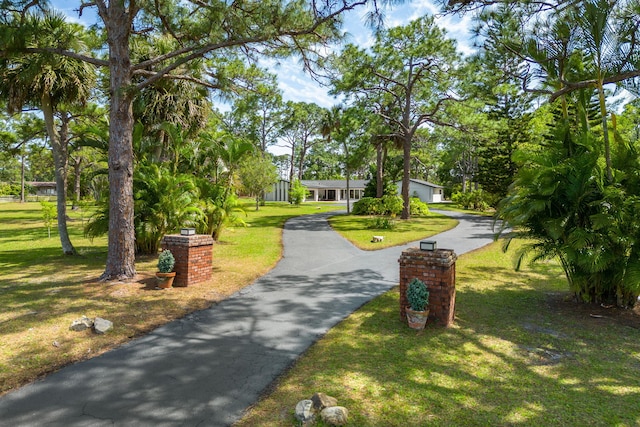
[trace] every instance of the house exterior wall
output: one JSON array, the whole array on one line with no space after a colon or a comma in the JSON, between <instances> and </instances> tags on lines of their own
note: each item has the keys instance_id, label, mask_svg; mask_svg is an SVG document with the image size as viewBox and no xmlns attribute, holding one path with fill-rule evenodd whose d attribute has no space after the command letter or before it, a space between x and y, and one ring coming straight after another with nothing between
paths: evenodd
<instances>
[{"instance_id":1,"label":"house exterior wall","mask_svg":"<svg viewBox=\"0 0 640 427\"><path fill-rule=\"evenodd\" d=\"M443 189L439 186L432 186L425 182L418 182L414 180L410 180L409 187L409 197L418 197L422 202L429 203L437 203L442 201L442 195ZM396 184L398 188L398 195L401 195L402 189L402 181L398 181Z\"/></svg>"},{"instance_id":2,"label":"house exterior wall","mask_svg":"<svg viewBox=\"0 0 640 427\"><path fill-rule=\"evenodd\" d=\"M265 193L265 201L289 201L289 182L281 179L278 183L274 184L272 192Z\"/></svg>"}]
</instances>

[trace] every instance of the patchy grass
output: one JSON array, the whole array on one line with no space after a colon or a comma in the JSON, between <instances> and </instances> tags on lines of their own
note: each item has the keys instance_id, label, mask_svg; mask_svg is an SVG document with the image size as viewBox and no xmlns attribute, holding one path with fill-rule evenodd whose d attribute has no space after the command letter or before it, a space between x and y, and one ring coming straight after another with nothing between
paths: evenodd
<instances>
[{"instance_id":1,"label":"patchy grass","mask_svg":"<svg viewBox=\"0 0 640 427\"><path fill-rule=\"evenodd\" d=\"M513 271L510 254L502 254L499 242L461 257L457 263L457 317L453 327L444 328L431 324L418 334L400 322L397 288L367 304L331 331L308 351L280 381L271 394L256 405L236 426L297 426L293 414L296 403L319 391L336 397L341 405L349 408L350 426L407 426L496 425L543 426L547 425L640 426L640 332L639 311L620 311L576 304L567 298L565 277L556 263L540 264L518 273Z\"/></svg>"},{"instance_id":2,"label":"patchy grass","mask_svg":"<svg viewBox=\"0 0 640 427\"><path fill-rule=\"evenodd\" d=\"M138 276L129 283L101 283L96 280L103 271L107 252L106 237L89 241L82 236L82 214L69 210L69 229L72 241L81 256L71 257L62 255L56 228L52 228L52 237L48 239L38 203L0 203L0 340L0 393L16 388L46 373L73 362L98 355L162 324L196 310L203 309L244 287L273 267L281 256L281 229L287 218L341 208L330 204L304 204L300 207L284 204L268 204L257 212L249 200L247 206L247 228L229 228L224 231L220 242L213 249L213 277L211 281L193 286L162 291L155 290L156 257L146 256L136 260ZM71 332L68 328L72 321L82 316L106 318L114 322L114 330L104 335L95 335L90 332Z\"/></svg>"},{"instance_id":3,"label":"patchy grass","mask_svg":"<svg viewBox=\"0 0 640 427\"><path fill-rule=\"evenodd\" d=\"M405 244L425 238L453 228L457 225L458 221L441 214L432 213L425 217L414 217L409 220L396 219L394 229L375 229L369 228L373 217L352 215L338 215L330 218L329 222L333 229L338 232L358 247L365 250L373 250ZM384 241L372 243L372 235L379 235L384 237Z\"/></svg>"}]
</instances>

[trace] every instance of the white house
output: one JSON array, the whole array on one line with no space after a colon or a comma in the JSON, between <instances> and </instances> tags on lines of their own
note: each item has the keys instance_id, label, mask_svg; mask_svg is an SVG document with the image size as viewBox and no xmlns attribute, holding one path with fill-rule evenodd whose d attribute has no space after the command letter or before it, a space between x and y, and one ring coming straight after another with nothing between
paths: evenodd
<instances>
[{"instance_id":1,"label":"white house","mask_svg":"<svg viewBox=\"0 0 640 427\"><path fill-rule=\"evenodd\" d=\"M418 198L425 203L438 203L443 201L443 187L442 186L425 181L416 179L410 179L409 186L409 196ZM398 181L396 184L398 188L398 194L401 194L402 186L402 181Z\"/></svg>"},{"instance_id":2,"label":"white house","mask_svg":"<svg viewBox=\"0 0 640 427\"><path fill-rule=\"evenodd\" d=\"M347 184L346 180L301 180L301 184L307 188L309 192L307 200L318 201L340 201L347 200ZM274 185L274 190L264 195L266 201L288 201L288 195L289 181L285 180L281 180ZM358 200L363 197L365 187L368 180L349 180L349 199L353 201Z\"/></svg>"}]
</instances>

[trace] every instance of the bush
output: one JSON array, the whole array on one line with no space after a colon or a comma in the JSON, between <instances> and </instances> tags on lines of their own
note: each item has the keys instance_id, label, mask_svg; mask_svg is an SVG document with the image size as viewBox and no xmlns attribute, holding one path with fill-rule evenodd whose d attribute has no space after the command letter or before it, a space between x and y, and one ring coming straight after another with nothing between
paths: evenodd
<instances>
[{"instance_id":1,"label":"bush","mask_svg":"<svg viewBox=\"0 0 640 427\"><path fill-rule=\"evenodd\" d=\"M300 205L308 195L308 191L306 187L301 184L299 180L292 181L291 188L289 194L290 199L291 203L296 205Z\"/></svg>"},{"instance_id":2,"label":"bush","mask_svg":"<svg viewBox=\"0 0 640 427\"><path fill-rule=\"evenodd\" d=\"M383 211L381 200L373 197L363 197L358 201L354 203L352 211L353 215L381 215Z\"/></svg>"},{"instance_id":3,"label":"bush","mask_svg":"<svg viewBox=\"0 0 640 427\"><path fill-rule=\"evenodd\" d=\"M173 255L170 250L163 250L160 254L158 260L158 271L161 273L168 273L172 271L174 267L175 263L175 259Z\"/></svg>"},{"instance_id":4,"label":"bush","mask_svg":"<svg viewBox=\"0 0 640 427\"><path fill-rule=\"evenodd\" d=\"M387 230L393 230L396 226L396 222L393 218L381 216L372 218L368 223L367 226L368 229Z\"/></svg>"},{"instance_id":5,"label":"bush","mask_svg":"<svg viewBox=\"0 0 640 427\"><path fill-rule=\"evenodd\" d=\"M453 202L457 204L461 207L467 209L471 209L479 211L484 211L488 210L490 206L489 202L491 198L489 194L480 189L465 193L459 192L454 193L451 198Z\"/></svg>"},{"instance_id":6,"label":"bush","mask_svg":"<svg viewBox=\"0 0 640 427\"><path fill-rule=\"evenodd\" d=\"M383 214L392 216L393 217L402 212L403 208L403 201L401 197L396 195L386 195L381 198L383 209Z\"/></svg>"},{"instance_id":7,"label":"bush","mask_svg":"<svg viewBox=\"0 0 640 427\"><path fill-rule=\"evenodd\" d=\"M412 310L417 311L425 311L429 301L429 292L425 283L417 278L413 278L408 285L406 293L407 299L410 306Z\"/></svg>"},{"instance_id":8,"label":"bush","mask_svg":"<svg viewBox=\"0 0 640 427\"><path fill-rule=\"evenodd\" d=\"M427 204L423 202L418 198L415 197L410 199L410 216L427 216L430 212Z\"/></svg>"}]
</instances>

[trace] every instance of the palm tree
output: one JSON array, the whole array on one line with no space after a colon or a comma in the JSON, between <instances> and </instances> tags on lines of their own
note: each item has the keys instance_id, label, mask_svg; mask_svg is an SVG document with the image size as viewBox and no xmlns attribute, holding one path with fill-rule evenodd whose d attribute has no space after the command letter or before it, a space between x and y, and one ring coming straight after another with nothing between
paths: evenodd
<instances>
[{"instance_id":1,"label":"palm tree","mask_svg":"<svg viewBox=\"0 0 640 427\"><path fill-rule=\"evenodd\" d=\"M25 105L40 109L43 115L54 159L57 196L57 215L58 227L63 253L69 255L76 253L68 234L66 219L66 206L68 159L68 128L71 117L68 106L82 103L88 99L95 77L93 66L81 61L66 57L49 55L41 53L33 55L10 57L5 65L0 68L0 96L7 99L9 112L21 111ZM80 53L89 50L84 42L83 26L66 23L62 15L47 12L42 16L30 15L26 17L25 28L36 29L31 33L27 34L24 41L28 47L52 46Z\"/></svg>"}]
</instances>

